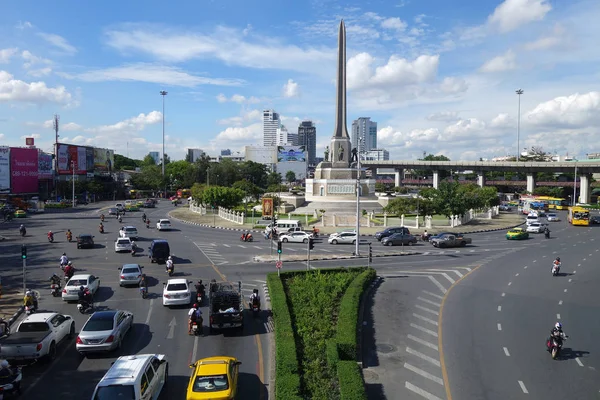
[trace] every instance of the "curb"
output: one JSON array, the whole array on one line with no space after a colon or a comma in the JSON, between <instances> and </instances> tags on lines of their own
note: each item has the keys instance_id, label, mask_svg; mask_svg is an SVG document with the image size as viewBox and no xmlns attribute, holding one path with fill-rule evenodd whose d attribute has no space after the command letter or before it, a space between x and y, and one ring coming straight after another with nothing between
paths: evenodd
<instances>
[{"instance_id":1,"label":"curb","mask_svg":"<svg viewBox=\"0 0 600 400\"><path fill-rule=\"evenodd\" d=\"M350 255L348 256L335 256L329 257L311 258L310 261L338 260L349 259L366 259L369 257L365 255L356 256ZM412 251L413 252L393 253L388 253L382 254L372 255L372 258L383 257L391 257L406 256L417 255L422 254L422 252ZM252 261L259 262L273 262L278 260L272 259L274 260L260 259L264 256L254 256ZM299 262L308 261L305 259L300 259L296 260L280 260L283 262Z\"/></svg>"},{"instance_id":2,"label":"curb","mask_svg":"<svg viewBox=\"0 0 600 400\"><path fill-rule=\"evenodd\" d=\"M24 311L24 307L22 306L20 306L17 312L14 313L12 317L8 320L8 324L9 328L12 326L23 312Z\"/></svg>"},{"instance_id":3,"label":"curb","mask_svg":"<svg viewBox=\"0 0 600 400\"><path fill-rule=\"evenodd\" d=\"M376 286L377 286L382 282L383 278L377 275L376 277L370 284L368 288L361 297L359 312L359 318L358 331L357 333L359 338L358 345L357 353L359 359L358 363L359 363L361 369L365 369L364 352L363 353L364 346L364 342L363 327L366 326L366 321L364 320L365 304L367 300L372 294Z\"/></svg>"}]
</instances>

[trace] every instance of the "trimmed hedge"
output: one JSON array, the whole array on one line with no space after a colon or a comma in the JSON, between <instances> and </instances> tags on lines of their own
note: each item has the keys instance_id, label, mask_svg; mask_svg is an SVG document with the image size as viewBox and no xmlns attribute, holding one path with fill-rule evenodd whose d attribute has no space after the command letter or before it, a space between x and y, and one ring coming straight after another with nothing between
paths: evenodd
<instances>
[{"instance_id":1,"label":"trimmed hedge","mask_svg":"<svg viewBox=\"0 0 600 400\"><path fill-rule=\"evenodd\" d=\"M60 209L69 207L73 207L72 206L71 204L59 203L49 203L51 204L46 204L45 203L44 208L56 209Z\"/></svg>"},{"instance_id":2,"label":"trimmed hedge","mask_svg":"<svg viewBox=\"0 0 600 400\"><path fill-rule=\"evenodd\" d=\"M340 394L341 400L366 400L367 397L360 368L356 361L339 361L337 367L337 375L339 383Z\"/></svg>"},{"instance_id":3,"label":"trimmed hedge","mask_svg":"<svg viewBox=\"0 0 600 400\"><path fill-rule=\"evenodd\" d=\"M285 291L281 280L276 273L270 273L267 277L267 282L271 298L271 303L275 327L276 360L275 398L280 399L301 400L299 365L293 329Z\"/></svg>"}]
</instances>

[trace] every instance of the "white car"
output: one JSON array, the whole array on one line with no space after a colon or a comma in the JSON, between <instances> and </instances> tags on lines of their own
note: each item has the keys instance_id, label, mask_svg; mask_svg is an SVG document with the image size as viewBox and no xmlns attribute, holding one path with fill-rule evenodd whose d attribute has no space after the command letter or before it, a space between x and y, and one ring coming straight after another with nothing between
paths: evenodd
<instances>
[{"instance_id":1,"label":"white car","mask_svg":"<svg viewBox=\"0 0 600 400\"><path fill-rule=\"evenodd\" d=\"M544 225L539 222L531 222L527 227L526 231L529 233L541 233L544 231L545 227Z\"/></svg>"},{"instance_id":2,"label":"white car","mask_svg":"<svg viewBox=\"0 0 600 400\"><path fill-rule=\"evenodd\" d=\"M300 232L295 232L287 233L280 235L279 240L284 243L290 242L293 243L308 243L310 238L312 237L312 235L302 231L298 231Z\"/></svg>"},{"instance_id":3,"label":"white car","mask_svg":"<svg viewBox=\"0 0 600 400\"><path fill-rule=\"evenodd\" d=\"M192 300L192 295L191 290L189 284L191 283L184 279L178 278L180 279L170 279L164 284L163 291L163 306L182 305L186 305L191 304Z\"/></svg>"},{"instance_id":4,"label":"white car","mask_svg":"<svg viewBox=\"0 0 600 400\"><path fill-rule=\"evenodd\" d=\"M357 235L356 232L344 232L340 233L335 233L331 235L330 236L328 240L329 245L330 244L355 244L357 239Z\"/></svg>"},{"instance_id":5,"label":"white car","mask_svg":"<svg viewBox=\"0 0 600 400\"><path fill-rule=\"evenodd\" d=\"M115 208L120 212L124 212L125 210L124 205L121 203L117 203L116 205L115 203Z\"/></svg>"},{"instance_id":6,"label":"white car","mask_svg":"<svg viewBox=\"0 0 600 400\"><path fill-rule=\"evenodd\" d=\"M100 283L100 279L90 274L76 274L68 281L64 288L62 292L62 301L74 301L78 300L78 293L81 286L90 290L92 294L96 293L99 287Z\"/></svg>"},{"instance_id":7,"label":"white car","mask_svg":"<svg viewBox=\"0 0 600 400\"><path fill-rule=\"evenodd\" d=\"M160 231L165 230L169 230L171 229L171 225L170 220L166 219L160 219L156 224L156 229Z\"/></svg>"},{"instance_id":8,"label":"white car","mask_svg":"<svg viewBox=\"0 0 600 400\"><path fill-rule=\"evenodd\" d=\"M119 252L126 251L131 252L132 246L132 240L128 237L122 237L115 240L115 252Z\"/></svg>"},{"instance_id":9,"label":"white car","mask_svg":"<svg viewBox=\"0 0 600 400\"><path fill-rule=\"evenodd\" d=\"M137 240L138 238L138 233L137 229L133 226L123 226L119 231L119 237L123 238L127 237L133 240Z\"/></svg>"},{"instance_id":10,"label":"white car","mask_svg":"<svg viewBox=\"0 0 600 400\"><path fill-rule=\"evenodd\" d=\"M547 214L547 221L550 222L559 222L560 220L560 219L557 214L552 213L548 213L550 214Z\"/></svg>"}]
</instances>

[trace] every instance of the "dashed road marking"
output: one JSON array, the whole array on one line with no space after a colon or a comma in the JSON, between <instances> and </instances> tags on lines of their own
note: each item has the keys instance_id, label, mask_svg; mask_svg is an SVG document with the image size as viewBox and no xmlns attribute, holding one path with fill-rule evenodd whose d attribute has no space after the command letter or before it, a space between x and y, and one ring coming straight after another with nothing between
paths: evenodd
<instances>
[{"instance_id":1,"label":"dashed road marking","mask_svg":"<svg viewBox=\"0 0 600 400\"><path fill-rule=\"evenodd\" d=\"M439 288L441 292L445 294L447 293L447 289L438 281L433 276L429 275L428 274L428 278Z\"/></svg>"},{"instance_id":2,"label":"dashed road marking","mask_svg":"<svg viewBox=\"0 0 600 400\"><path fill-rule=\"evenodd\" d=\"M416 318L434 325L437 326L438 326L438 322L429 318L425 317L415 313L411 314Z\"/></svg>"},{"instance_id":3,"label":"dashed road marking","mask_svg":"<svg viewBox=\"0 0 600 400\"><path fill-rule=\"evenodd\" d=\"M569 289L564 289L565 294L568 290Z\"/></svg>"},{"instance_id":4,"label":"dashed road marking","mask_svg":"<svg viewBox=\"0 0 600 400\"><path fill-rule=\"evenodd\" d=\"M522 390L524 394L528 394L529 393L525 386L523 382L519 380L518 383Z\"/></svg>"},{"instance_id":5,"label":"dashed road marking","mask_svg":"<svg viewBox=\"0 0 600 400\"><path fill-rule=\"evenodd\" d=\"M227 248L231 247L231 246L227 244L223 244L224 247L229 247Z\"/></svg>"},{"instance_id":6,"label":"dashed road marking","mask_svg":"<svg viewBox=\"0 0 600 400\"><path fill-rule=\"evenodd\" d=\"M409 382L405 382L405 388L419 395L428 400L442 400L442 399L418 387L414 385Z\"/></svg>"},{"instance_id":7,"label":"dashed road marking","mask_svg":"<svg viewBox=\"0 0 600 400\"><path fill-rule=\"evenodd\" d=\"M437 345L429 342L423 339L414 336L409 334L407 337L409 339L415 341L415 342L430 348L436 351L440 350L439 349Z\"/></svg>"},{"instance_id":8,"label":"dashed road marking","mask_svg":"<svg viewBox=\"0 0 600 400\"><path fill-rule=\"evenodd\" d=\"M443 296L435 294L431 292L423 290L422 292L433 297L437 298L441 300L443 299Z\"/></svg>"},{"instance_id":9,"label":"dashed road marking","mask_svg":"<svg viewBox=\"0 0 600 400\"><path fill-rule=\"evenodd\" d=\"M407 363L404 363L404 368L405 368L423 377L431 380L443 386L444 384L442 379L434 375L422 370Z\"/></svg>"},{"instance_id":10,"label":"dashed road marking","mask_svg":"<svg viewBox=\"0 0 600 400\"><path fill-rule=\"evenodd\" d=\"M426 355L409 347L406 347L406 352L431 363L437 366L438 367L440 367L440 361L432 357Z\"/></svg>"},{"instance_id":11,"label":"dashed road marking","mask_svg":"<svg viewBox=\"0 0 600 400\"><path fill-rule=\"evenodd\" d=\"M580 367L583 367L584 365L578 357L576 357L575 360Z\"/></svg>"},{"instance_id":12,"label":"dashed road marking","mask_svg":"<svg viewBox=\"0 0 600 400\"><path fill-rule=\"evenodd\" d=\"M498 306L497 310L500 312L502 310L502 306Z\"/></svg>"},{"instance_id":13,"label":"dashed road marking","mask_svg":"<svg viewBox=\"0 0 600 400\"><path fill-rule=\"evenodd\" d=\"M501 324L499 323L497 323L497 327L498 331L501 331L502 329Z\"/></svg>"},{"instance_id":14,"label":"dashed road marking","mask_svg":"<svg viewBox=\"0 0 600 400\"><path fill-rule=\"evenodd\" d=\"M510 356L509 349L508 351L507 347L503 347L503 348L505 355L509 357Z\"/></svg>"},{"instance_id":15,"label":"dashed road marking","mask_svg":"<svg viewBox=\"0 0 600 400\"><path fill-rule=\"evenodd\" d=\"M556 316L559 321L561 318L560 314L557 313Z\"/></svg>"},{"instance_id":16,"label":"dashed road marking","mask_svg":"<svg viewBox=\"0 0 600 400\"><path fill-rule=\"evenodd\" d=\"M502 293L501 296L501 297L505 297L506 293Z\"/></svg>"},{"instance_id":17,"label":"dashed road marking","mask_svg":"<svg viewBox=\"0 0 600 400\"><path fill-rule=\"evenodd\" d=\"M573 281L572 280L571 277L568 281L569 283Z\"/></svg>"},{"instance_id":18,"label":"dashed road marking","mask_svg":"<svg viewBox=\"0 0 600 400\"><path fill-rule=\"evenodd\" d=\"M563 303L563 302L561 299L558 304L558 305L562 305Z\"/></svg>"},{"instance_id":19,"label":"dashed road marking","mask_svg":"<svg viewBox=\"0 0 600 400\"><path fill-rule=\"evenodd\" d=\"M416 324L412 323L410 323L410 325L411 327L420 331L428 334L435 337L438 337L438 333L432 330L428 329Z\"/></svg>"},{"instance_id":20,"label":"dashed road marking","mask_svg":"<svg viewBox=\"0 0 600 400\"><path fill-rule=\"evenodd\" d=\"M428 269L428 271L439 272L451 272L457 274L457 275L459 278L463 277L463 274L459 271L452 269L453 270L443 269Z\"/></svg>"},{"instance_id":21,"label":"dashed road marking","mask_svg":"<svg viewBox=\"0 0 600 400\"><path fill-rule=\"evenodd\" d=\"M509 281L508 286L511 286L512 284L512 282L510 282Z\"/></svg>"},{"instance_id":22,"label":"dashed road marking","mask_svg":"<svg viewBox=\"0 0 600 400\"><path fill-rule=\"evenodd\" d=\"M417 300L419 300L429 304L434 305L438 307L442 306L441 305L440 303L429 300L421 297L417 297Z\"/></svg>"},{"instance_id":23,"label":"dashed road marking","mask_svg":"<svg viewBox=\"0 0 600 400\"><path fill-rule=\"evenodd\" d=\"M519 273L516 273L515 276L519 276Z\"/></svg>"}]
</instances>

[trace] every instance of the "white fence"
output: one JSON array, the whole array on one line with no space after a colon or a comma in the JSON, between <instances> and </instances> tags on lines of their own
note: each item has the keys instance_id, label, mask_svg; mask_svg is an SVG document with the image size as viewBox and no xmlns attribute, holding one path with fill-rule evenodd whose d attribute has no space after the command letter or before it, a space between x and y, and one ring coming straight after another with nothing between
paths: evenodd
<instances>
[{"instance_id":1,"label":"white fence","mask_svg":"<svg viewBox=\"0 0 600 400\"><path fill-rule=\"evenodd\" d=\"M218 212L218 216L221 218L240 225L244 224L244 222L245 216L243 212L237 212L221 207L219 207Z\"/></svg>"},{"instance_id":2,"label":"white fence","mask_svg":"<svg viewBox=\"0 0 600 400\"><path fill-rule=\"evenodd\" d=\"M196 206L192 204L190 204L189 207L190 211L203 215L206 215L207 210L206 207L199 205L201 206Z\"/></svg>"}]
</instances>

